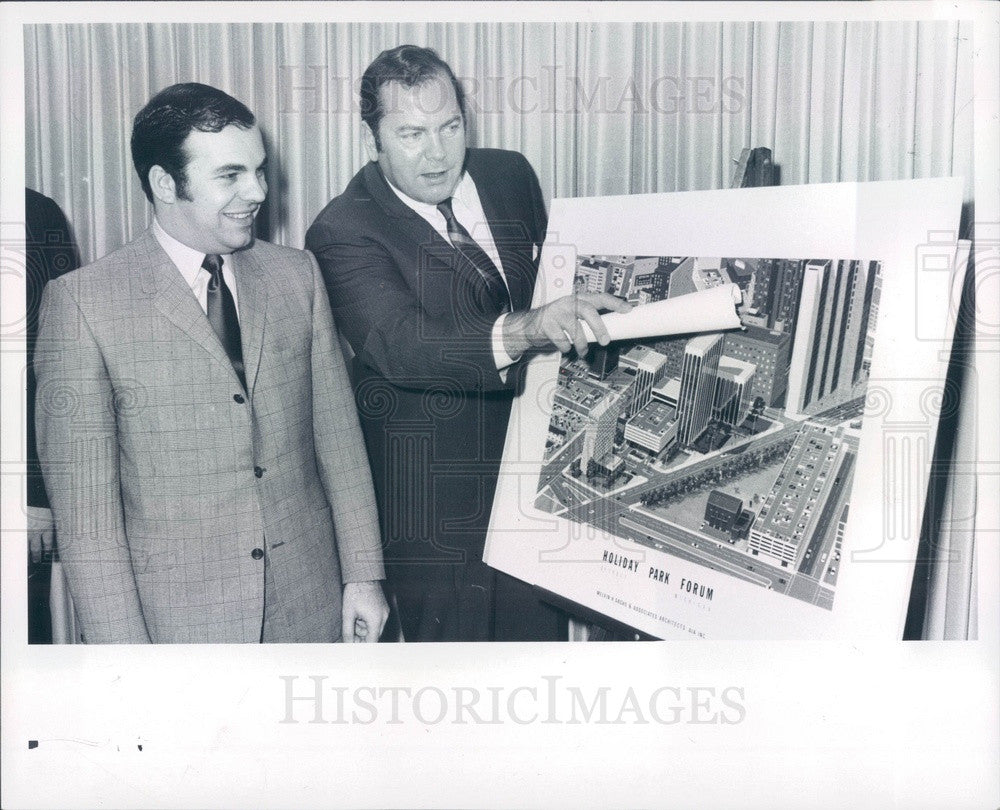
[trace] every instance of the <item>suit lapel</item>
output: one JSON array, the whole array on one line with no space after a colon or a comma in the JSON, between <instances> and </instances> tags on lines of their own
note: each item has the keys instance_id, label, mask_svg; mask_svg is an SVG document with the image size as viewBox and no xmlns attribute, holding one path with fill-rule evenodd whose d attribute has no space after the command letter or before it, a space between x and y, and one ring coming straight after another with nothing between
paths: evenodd
<instances>
[{"instance_id":1,"label":"suit lapel","mask_svg":"<svg viewBox=\"0 0 1000 810\"><path fill-rule=\"evenodd\" d=\"M526 268L533 271L532 255L533 247L526 229L520 227L518 212L509 210L505 204L507 197L495 183L489 182L480 173L475 150L470 150L466 168L475 183L482 207L491 231L507 282L513 311L530 307L533 290L534 275L526 276Z\"/></svg>"},{"instance_id":2,"label":"suit lapel","mask_svg":"<svg viewBox=\"0 0 1000 810\"><path fill-rule=\"evenodd\" d=\"M237 291L245 375L249 393L252 393L259 366L263 343L268 297L265 272L252 248L232 254Z\"/></svg>"},{"instance_id":3,"label":"suit lapel","mask_svg":"<svg viewBox=\"0 0 1000 810\"><path fill-rule=\"evenodd\" d=\"M200 345L217 360L232 371L235 380L236 376L231 363L199 303L184 278L162 248L151 231L147 231L135 244L137 250L135 265L138 269L142 291L152 295L153 305L190 338Z\"/></svg>"},{"instance_id":4,"label":"suit lapel","mask_svg":"<svg viewBox=\"0 0 1000 810\"><path fill-rule=\"evenodd\" d=\"M230 360L190 287L150 230L134 243L135 256L132 263L137 269L141 292L152 297L153 305L190 338L201 346L231 373L234 381L239 380ZM241 254L234 254L234 274L237 280L237 294L247 385L252 389L259 362L262 341L264 316L267 296L263 287L262 270L255 258L244 260Z\"/></svg>"},{"instance_id":5,"label":"suit lapel","mask_svg":"<svg viewBox=\"0 0 1000 810\"><path fill-rule=\"evenodd\" d=\"M402 202L389 186L376 162L369 162L364 169L365 186L388 217L394 220L396 226L419 246L432 250L437 255L457 253L447 241L424 219Z\"/></svg>"},{"instance_id":6,"label":"suit lapel","mask_svg":"<svg viewBox=\"0 0 1000 810\"><path fill-rule=\"evenodd\" d=\"M394 225L414 242L425 253L451 266L455 273L461 275L472 285L482 284L477 270L422 217L403 203L388 185L377 163L371 161L365 168L365 183L373 198L394 221ZM404 272L418 273L419 263L415 263L411 272L409 268L404 268ZM420 280L415 277L411 280L415 289L421 289Z\"/></svg>"},{"instance_id":7,"label":"suit lapel","mask_svg":"<svg viewBox=\"0 0 1000 810\"><path fill-rule=\"evenodd\" d=\"M475 150L469 150L466 167L476 185L486 218L493 234L510 292L513 310L525 309L530 306L533 291L534 275L531 257L532 245L523 243L530 238L527 233L517 233L513 241L504 229L504 223L511 223L511 227L521 222L515 213L506 210L503 204L505 198L492 183L487 182L478 170ZM372 197L395 222L396 227L407 235L419 246L451 264L455 272L464 276L472 284L477 286L482 283L477 270L425 220L401 201L388 185L377 164L371 161L364 169L365 185ZM419 282L415 279L415 289L419 289Z\"/></svg>"}]
</instances>

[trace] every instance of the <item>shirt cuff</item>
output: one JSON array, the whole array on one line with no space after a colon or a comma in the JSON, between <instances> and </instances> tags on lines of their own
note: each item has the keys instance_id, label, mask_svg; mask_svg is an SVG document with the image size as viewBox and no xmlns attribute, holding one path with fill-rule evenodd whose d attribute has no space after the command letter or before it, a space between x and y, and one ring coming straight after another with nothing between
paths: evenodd
<instances>
[{"instance_id":1,"label":"shirt cuff","mask_svg":"<svg viewBox=\"0 0 1000 810\"><path fill-rule=\"evenodd\" d=\"M521 357L511 357L506 351L503 340L503 325L507 316L510 313L504 313L497 319L492 330L491 336L493 353L496 367L498 371L503 371L518 361Z\"/></svg>"}]
</instances>

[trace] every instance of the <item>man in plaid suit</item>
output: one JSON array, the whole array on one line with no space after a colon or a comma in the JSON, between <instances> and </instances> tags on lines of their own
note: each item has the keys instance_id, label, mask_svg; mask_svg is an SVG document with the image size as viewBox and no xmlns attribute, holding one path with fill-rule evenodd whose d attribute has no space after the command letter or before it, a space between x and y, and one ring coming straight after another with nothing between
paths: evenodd
<instances>
[{"instance_id":1,"label":"man in plaid suit","mask_svg":"<svg viewBox=\"0 0 1000 810\"><path fill-rule=\"evenodd\" d=\"M136 117L132 135L132 160L156 214L152 227L127 246L46 286L36 353L38 445L65 568L87 643L377 641L388 613L379 581L383 576L379 531L369 466L322 278L311 254L254 240L253 220L266 195L264 147L252 113L236 99L203 84L181 84L160 91Z\"/></svg>"}]
</instances>

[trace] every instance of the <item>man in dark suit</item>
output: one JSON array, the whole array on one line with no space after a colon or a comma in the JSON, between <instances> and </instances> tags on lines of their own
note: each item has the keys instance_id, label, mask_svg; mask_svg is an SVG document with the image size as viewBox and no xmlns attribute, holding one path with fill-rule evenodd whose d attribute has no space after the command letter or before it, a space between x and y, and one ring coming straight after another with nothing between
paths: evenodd
<instances>
[{"instance_id":1,"label":"man in dark suit","mask_svg":"<svg viewBox=\"0 0 1000 810\"><path fill-rule=\"evenodd\" d=\"M360 90L364 140L371 160L320 214L307 233L306 244L319 260L337 321L354 351L354 384L380 504L388 581L406 640L565 640L565 615L541 601L530 587L482 564L482 553L520 359L532 350L587 351L579 319L586 319L603 344L608 340L598 309L627 310L620 300L604 294L570 296L529 310L547 216L537 178L523 155L508 151L466 148L464 98L451 68L429 49L405 45L380 54L364 73Z\"/></svg>"},{"instance_id":2,"label":"man in dark suit","mask_svg":"<svg viewBox=\"0 0 1000 810\"><path fill-rule=\"evenodd\" d=\"M91 643L298 642L377 641L388 612L379 581L383 573L374 491L349 382L322 279L311 254L254 239L253 222L266 194L264 145L253 115L242 103L216 88L188 82L163 89L137 114L132 132L132 159L155 214L151 228L106 257L47 284L43 298L35 363L38 375L38 447L65 568L85 640Z\"/></svg>"},{"instance_id":3,"label":"man in dark suit","mask_svg":"<svg viewBox=\"0 0 1000 810\"><path fill-rule=\"evenodd\" d=\"M26 426L27 494L29 561L28 580L28 643L47 643L52 641L52 625L49 605L52 556L55 552L55 526L39 466L34 422L36 381L32 359L37 336L39 307L43 290L48 281L73 270L78 266L77 251L68 222L56 202L30 188L25 188L26 271Z\"/></svg>"}]
</instances>

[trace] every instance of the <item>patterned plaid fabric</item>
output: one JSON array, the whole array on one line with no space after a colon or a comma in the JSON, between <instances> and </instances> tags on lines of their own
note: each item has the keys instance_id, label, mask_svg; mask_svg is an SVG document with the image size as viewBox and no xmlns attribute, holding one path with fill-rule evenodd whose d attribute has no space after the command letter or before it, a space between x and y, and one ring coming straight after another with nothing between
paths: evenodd
<instances>
[{"instance_id":1,"label":"patterned plaid fabric","mask_svg":"<svg viewBox=\"0 0 1000 810\"><path fill-rule=\"evenodd\" d=\"M350 388L321 277L311 254L260 242L234 256L248 394L244 395L231 363L189 287L150 233L91 265L46 286L37 351L39 453L57 525L61 553L86 642L259 642L264 600L264 542L287 637L279 641L332 641L340 637L341 583L382 578L381 549L370 473Z\"/></svg>"}]
</instances>

